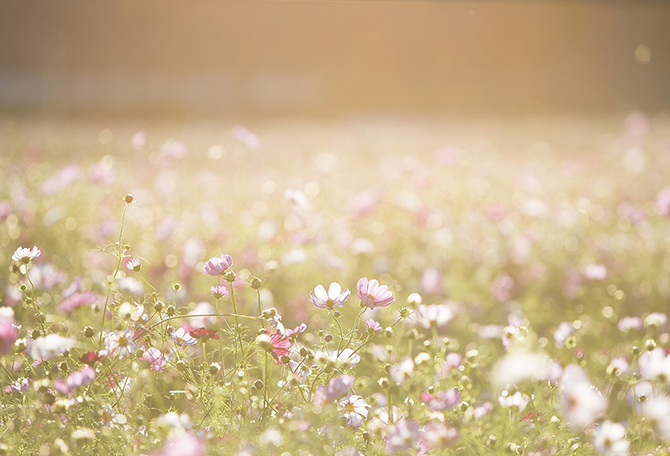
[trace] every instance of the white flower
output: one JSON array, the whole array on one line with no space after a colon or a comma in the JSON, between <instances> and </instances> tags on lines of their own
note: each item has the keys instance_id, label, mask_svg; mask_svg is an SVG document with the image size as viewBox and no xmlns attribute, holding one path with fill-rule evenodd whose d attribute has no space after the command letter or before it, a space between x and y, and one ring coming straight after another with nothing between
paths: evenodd
<instances>
[{"instance_id":1,"label":"white flower","mask_svg":"<svg viewBox=\"0 0 670 456\"><path fill-rule=\"evenodd\" d=\"M409 357L404 357L400 363L394 365L390 368L389 373L393 381L397 384L403 384L406 378L408 378L412 375L414 368L414 364L413 360Z\"/></svg>"},{"instance_id":2,"label":"white flower","mask_svg":"<svg viewBox=\"0 0 670 456\"><path fill-rule=\"evenodd\" d=\"M513 394L514 395L509 395L507 391L503 391L499 398L499 402L502 407L510 409L516 411L523 411L526 407L529 401L529 397L525 394L518 391Z\"/></svg>"},{"instance_id":3,"label":"white flower","mask_svg":"<svg viewBox=\"0 0 670 456\"><path fill-rule=\"evenodd\" d=\"M569 424L573 429L580 430L596 421L598 417L606 411L607 407L607 401L594 387L589 384L586 375L580 367L572 365L566 367L561 382L561 393L564 413L565 417Z\"/></svg>"},{"instance_id":4,"label":"white flower","mask_svg":"<svg viewBox=\"0 0 670 456\"><path fill-rule=\"evenodd\" d=\"M520 351L512 351L499 360L492 369L492 381L495 387L499 390L510 384L517 383L539 377L546 369L549 364L549 359L546 354L540 352L532 353Z\"/></svg>"},{"instance_id":5,"label":"white flower","mask_svg":"<svg viewBox=\"0 0 670 456\"><path fill-rule=\"evenodd\" d=\"M107 350L111 356L118 356L119 358L123 358L134 353L136 345L133 339L133 331L127 330L122 332L114 331L105 336L104 343Z\"/></svg>"},{"instance_id":6,"label":"white flower","mask_svg":"<svg viewBox=\"0 0 670 456\"><path fill-rule=\"evenodd\" d=\"M641 355L639 360L640 372L643 378L650 380L658 380L664 382L670 381L670 357L666 357L664 350L661 348L656 348L651 351L646 351Z\"/></svg>"},{"instance_id":7,"label":"white flower","mask_svg":"<svg viewBox=\"0 0 670 456\"><path fill-rule=\"evenodd\" d=\"M18 247L12 256L12 260L17 262L28 263L32 261L41 255L41 251L35 246L33 246L32 249L28 248Z\"/></svg>"},{"instance_id":8,"label":"white flower","mask_svg":"<svg viewBox=\"0 0 670 456\"><path fill-rule=\"evenodd\" d=\"M354 353L352 349L346 347L338 357L336 351L329 352L319 351L315 352L315 359L316 359L323 363L327 363L329 362L334 363L336 367L340 368L346 366L355 366L361 359L359 355Z\"/></svg>"},{"instance_id":9,"label":"white flower","mask_svg":"<svg viewBox=\"0 0 670 456\"><path fill-rule=\"evenodd\" d=\"M51 334L31 341L29 341L28 352L33 359L39 360L52 359L68 350L74 346L75 341L56 334Z\"/></svg>"},{"instance_id":10,"label":"white flower","mask_svg":"<svg viewBox=\"0 0 670 456\"><path fill-rule=\"evenodd\" d=\"M652 397L640 404L641 414L645 419L653 425L657 434L663 439L670 442L670 398L666 397Z\"/></svg>"},{"instance_id":11,"label":"white flower","mask_svg":"<svg viewBox=\"0 0 670 456\"><path fill-rule=\"evenodd\" d=\"M352 395L339 402L340 409L343 413L343 416L346 420L349 426L355 429L359 427L368 416L370 406L367 403L361 396L356 395Z\"/></svg>"},{"instance_id":12,"label":"white flower","mask_svg":"<svg viewBox=\"0 0 670 456\"><path fill-rule=\"evenodd\" d=\"M166 413L161 415L158 420L159 425L173 429L182 430L187 430L191 428L192 424L189 415L185 413L181 415L173 411Z\"/></svg>"},{"instance_id":13,"label":"white flower","mask_svg":"<svg viewBox=\"0 0 670 456\"><path fill-rule=\"evenodd\" d=\"M216 316L212 316L208 317L190 317L188 320L190 326L194 328L208 328L215 324L216 324L217 318ZM197 304L193 310L188 315L213 315L217 313L213 306L207 302L204 301Z\"/></svg>"},{"instance_id":14,"label":"white flower","mask_svg":"<svg viewBox=\"0 0 670 456\"><path fill-rule=\"evenodd\" d=\"M130 258L126 263L126 268L130 271L138 272L142 269L142 265L141 261L137 258Z\"/></svg>"},{"instance_id":15,"label":"white flower","mask_svg":"<svg viewBox=\"0 0 670 456\"><path fill-rule=\"evenodd\" d=\"M625 439L626 429L622 424L612 422L608 420L600 424L594 433L593 442L594 448L600 453L607 456L629 456L629 442Z\"/></svg>"},{"instance_id":16,"label":"white flower","mask_svg":"<svg viewBox=\"0 0 670 456\"><path fill-rule=\"evenodd\" d=\"M331 309L334 307L342 307L349 298L351 293L348 289L343 292L339 283L335 282L332 282L329 287L328 292L326 292L325 288L322 284L317 285L312 293L310 293L310 301L317 307Z\"/></svg>"},{"instance_id":17,"label":"white flower","mask_svg":"<svg viewBox=\"0 0 670 456\"><path fill-rule=\"evenodd\" d=\"M136 303L124 302L119 306L118 313L119 318L123 320L132 321L137 321L143 316L144 312L144 306Z\"/></svg>"}]
</instances>

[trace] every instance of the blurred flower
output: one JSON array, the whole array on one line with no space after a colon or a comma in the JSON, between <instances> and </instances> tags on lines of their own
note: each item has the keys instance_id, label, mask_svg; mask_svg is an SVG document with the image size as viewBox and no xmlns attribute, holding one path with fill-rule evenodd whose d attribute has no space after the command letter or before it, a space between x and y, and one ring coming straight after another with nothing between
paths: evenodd
<instances>
[{"instance_id":1,"label":"blurred flower","mask_svg":"<svg viewBox=\"0 0 670 456\"><path fill-rule=\"evenodd\" d=\"M352 395L340 401L339 406L347 423L347 425L355 429L359 428L368 416L370 405L360 396L356 395Z\"/></svg>"},{"instance_id":2,"label":"blurred flower","mask_svg":"<svg viewBox=\"0 0 670 456\"><path fill-rule=\"evenodd\" d=\"M600 415L604 414L607 408L607 400L592 386L591 386L585 373L581 367L574 365L570 365L565 368L560 384L564 416L569 425L575 430L582 430L587 426L595 422Z\"/></svg>"},{"instance_id":3,"label":"blurred flower","mask_svg":"<svg viewBox=\"0 0 670 456\"><path fill-rule=\"evenodd\" d=\"M107 334L104 338L104 344L110 356L115 356L119 358L123 358L134 353L136 345L133 339L133 333L130 329L122 332L116 331Z\"/></svg>"},{"instance_id":4,"label":"blurred flower","mask_svg":"<svg viewBox=\"0 0 670 456\"><path fill-rule=\"evenodd\" d=\"M667 316L663 313L657 312L653 312L647 316L644 320L644 327L659 327L665 325L667 321Z\"/></svg>"},{"instance_id":5,"label":"blurred flower","mask_svg":"<svg viewBox=\"0 0 670 456\"><path fill-rule=\"evenodd\" d=\"M189 334L198 340L205 342L211 339L219 339L218 331L205 328L201 327L191 331Z\"/></svg>"},{"instance_id":6,"label":"blurred flower","mask_svg":"<svg viewBox=\"0 0 670 456\"><path fill-rule=\"evenodd\" d=\"M540 377L550 362L547 355L541 352L528 352L521 350L513 350L497 361L492 370L492 382L497 389L504 388L511 384L518 384L524 381Z\"/></svg>"},{"instance_id":7,"label":"blurred flower","mask_svg":"<svg viewBox=\"0 0 670 456\"><path fill-rule=\"evenodd\" d=\"M438 295L443 292L442 273L437 269L433 267L429 267L424 269L421 280L421 287L422 291L428 295Z\"/></svg>"},{"instance_id":8,"label":"blurred flower","mask_svg":"<svg viewBox=\"0 0 670 456\"><path fill-rule=\"evenodd\" d=\"M640 355L639 361L640 373L644 379L651 380L658 380L665 383L670 381L670 357L666 355L662 348L658 347L650 351L646 351Z\"/></svg>"},{"instance_id":9,"label":"blurred flower","mask_svg":"<svg viewBox=\"0 0 670 456\"><path fill-rule=\"evenodd\" d=\"M597 280L601 281L607 279L607 269L604 265L600 264L589 264L584 267L583 272L585 278L592 280Z\"/></svg>"},{"instance_id":10,"label":"blurred flower","mask_svg":"<svg viewBox=\"0 0 670 456\"><path fill-rule=\"evenodd\" d=\"M419 438L419 426L416 421L403 418L396 423L389 426L386 438L385 450L387 454L392 454L402 450L408 449L414 446L417 442Z\"/></svg>"},{"instance_id":11,"label":"blurred flower","mask_svg":"<svg viewBox=\"0 0 670 456\"><path fill-rule=\"evenodd\" d=\"M13 318L4 318L0 318L0 355L4 355L12 353L14 349L14 344L18 338L18 329Z\"/></svg>"},{"instance_id":12,"label":"blurred flower","mask_svg":"<svg viewBox=\"0 0 670 456\"><path fill-rule=\"evenodd\" d=\"M31 357L36 360L47 360L52 359L73 347L75 345L75 341L71 339L63 337L57 334L50 334L46 336L38 338L34 340L29 340L27 350Z\"/></svg>"},{"instance_id":13,"label":"blurred flower","mask_svg":"<svg viewBox=\"0 0 670 456\"><path fill-rule=\"evenodd\" d=\"M554 337L555 347L559 348L563 347L566 339L575 333L575 330L572 324L568 322L561 322L558 327L554 332Z\"/></svg>"},{"instance_id":14,"label":"blurred flower","mask_svg":"<svg viewBox=\"0 0 670 456\"><path fill-rule=\"evenodd\" d=\"M131 303L127 301L120 305L117 312L118 316L121 320L130 321L136 321L140 319L144 314L144 306L136 303Z\"/></svg>"},{"instance_id":15,"label":"blurred flower","mask_svg":"<svg viewBox=\"0 0 670 456\"><path fill-rule=\"evenodd\" d=\"M181 327L172 331L171 336L174 341L177 345L188 346L196 344L197 340L187 332L185 328Z\"/></svg>"},{"instance_id":16,"label":"blurred flower","mask_svg":"<svg viewBox=\"0 0 670 456\"><path fill-rule=\"evenodd\" d=\"M247 147L252 150L256 150L260 148L262 143L260 137L250 131L245 127L239 124L234 127L232 132L236 139L237 139Z\"/></svg>"},{"instance_id":17,"label":"blurred flower","mask_svg":"<svg viewBox=\"0 0 670 456\"><path fill-rule=\"evenodd\" d=\"M657 193L656 200L656 209L659 215L666 216L670 215L670 185L662 189Z\"/></svg>"},{"instance_id":18,"label":"blurred flower","mask_svg":"<svg viewBox=\"0 0 670 456\"><path fill-rule=\"evenodd\" d=\"M325 352L320 350L314 353L315 359L323 363L331 363L340 368L347 366L355 366L360 361L361 357L349 348L345 348L338 356L336 352L330 351Z\"/></svg>"},{"instance_id":19,"label":"blurred flower","mask_svg":"<svg viewBox=\"0 0 670 456\"><path fill-rule=\"evenodd\" d=\"M90 384L96 378L96 373L94 369L89 366L85 366L79 371L75 371L68 376L66 382L61 379L54 380L54 387L63 394L67 394L77 388Z\"/></svg>"},{"instance_id":20,"label":"blurred flower","mask_svg":"<svg viewBox=\"0 0 670 456\"><path fill-rule=\"evenodd\" d=\"M383 285L380 286L378 281L375 279L369 280L366 278L362 278L357 282L358 295L359 299L371 309L378 307L385 307L390 305L394 300L393 296L390 290L387 286Z\"/></svg>"},{"instance_id":21,"label":"blurred flower","mask_svg":"<svg viewBox=\"0 0 670 456\"><path fill-rule=\"evenodd\" d=\"M165 368L166 362L164 357L160 350L154 347L149 347L144 353L142 359L148 362L150 369L158 372L162 372Z\"/></svg>"},{"instance_id":22,"label":"blurred flower","mask_svg":"<svg viewBox=\"0 0 670 456\"><path fill-rule=\"evenodd\" d=\"M631 330L638 329L642 328L642 319L638 317L624 316L618 321L617 326L618 330L623 332Z\"/></svg>"},{"instance_id":23,"label":"blurred flower","mask_svg":"<svg viewBox=\"0 0 670 456\"><path fill-rule=\"evenodd\" d=\"M397 384L403 384L406 379L407 378L411 377L414 369L414 362L411 357L404 357L401 362L392 366L389 371L392 380Z\"/></svg>"},{"instance_id":24,"label":"blurred flower","mask_svg":"<svg viewBox=\"0 0 670 456\"><path fill-rule=\"evenodd\" d=\"M514 395L509 395L507 391L503 391L501 395L498 399L499 402L502 407L510 409L517 412L523 411L526 407L529 401L529 397L526 395L518 391L513 394Z\"/></svg>"},{"instance_id":25,"label":"blurred flower","mask_svg":"<svg viewBox=\"0 0 670 456\"><path fill-rule=\"evenodd\" d=\"M75 293L61 300L57 307L60 312L70 312L75 309L83 305L92 306L100 298L97 294L91 291L87 291L80 293Z\"/></svg>"},{"instance_id":26,"label":"blurred flower","mask_svg":"<svg viewBox=\"0 0 670 456\"><path fill-rule=\"evenodd\" d=\"M310 293L310 301L317 307L331 309L334 307L343 307L345 302L349 299L351 293L348 289L343 292L338 282L332 282L329 287L328 292L326 292L325 288L322 284L317 285L312 293Z\"/></svg>"},{"instance_id":27,"label":"blurred flower","mask_svg":"<svg viewBox=\"0 0 670 456\"><path fill-rule=\"evenodd\" d=\"M99 353L92 351L91 351L84 353L79 359L79 361L83 363L88 365L92 365L101 360L105 357Z\"/></svg>"},{"instance_id":28,"label":"blurred flower","mask_svg":"<svg viewBox=\"0 0 670 456\"><path fill-rule=\"evenodd\" d=\"M458 438L458 431L454 428L441 423L428 422L421 431L421 437L426 443L428 447L438 450L447 446Z\"/></svg>"},{"instance_id":29,"label":"blurred flower","mask_svg":"<svg viewBox=\"0 0 670 456\"><path fill-rule=\"evenodd\" d=\"M433 304L429 305L419 305L416 312L417 323L424 328L429 328L433 327L440 328L444 327L454 316L453 312L449 306L444 304Z\"/></svg>"},{"instance_id":30,"label":"blurred flower","mask_svg":"<svg viewBox=\"0 0 670 456\"><path fill-rule=\"evenodd\" d=\"M662 440L670 441L670 398L666 396L655 396L653 395L640 404L641 414L645 419L649 423L653 426L656 432Z\"/></svg>"},{"instance_id":31,"label":"blurred flower","mask_svg":"<svg viewBox=\"0 0 670 456\"><path fill-rule=\"evenodd\" d=\"M184 432L171 437L167 441L160 454L162 456L204 456L206 448L204 442L194 435L189 432Z\"/></svg>"},{"instance_id":32,"label":"blurred flower","mask_svg":"<svg viewBox=\"0 0 670 456\"><path fill-rule=\"evenodd\" d=\"M35 246L33 246L32 249L28 248L18 247L15 251L12 256L12 260L20 263L27 264L33 261L41 255L41 251Z\"/></svg>"},{"instance_id":33,"label":"blurred flower","mask_svg":"<svg viewBox=\"0 0 670 456\"><path fill-rule=\"evenodd\" d=\"M626 429L622 424L613 422L606 420L599 425L594 432L593 441L594 448L600 453L606 456L628 456L630 443L625 439Z\"/></svg>"},{"instance_id":34,"label":"blurred flower","mask_svg":"<svg viewBox=\"0 0 670 456\"><path fill-rule=\"evenodd\" d=\"M428 407L433 411L443 411L452 409L455 405L459 403L461 399L460 394L457 388L450 388L443 391L438 391L435 395L427 394L421 397L422 401L427 403Z\"/></svg>"},{"instance_id":35,"label":"blurred flower","mask_svg":"<svg viewBox=\"0 0 670 456\"><path fill-rule=\"evenodd\" d=\"M232 266L233 263L231 255L224 254L219 257L214 257L209 259L204 265L203 270L207 275L214 276L219 276L225 274L226 270Z\"/></svg>"},{"instance_id":36,"label":"blurred flower","mask_svg":"<svg viewBox=\"0 0 670 456\"><path fill-rule=\"evenodd\" d=\"M197 304L193 310L189 312L189 315L193 315L188 318L188 324L193 328L199 328L201 327L208 328L212 325L216 324L217 320L216 311L212 305L205 301L204 301ZM209 316L201 316L203 315L211 315Z\"/></svg>"}]
</instances>

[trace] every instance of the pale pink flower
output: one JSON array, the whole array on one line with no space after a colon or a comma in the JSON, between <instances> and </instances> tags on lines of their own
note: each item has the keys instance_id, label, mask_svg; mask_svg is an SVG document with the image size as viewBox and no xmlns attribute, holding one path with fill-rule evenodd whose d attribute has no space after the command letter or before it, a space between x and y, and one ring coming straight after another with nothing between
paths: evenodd
<instances>
[{"instance_id":1,"label":"pale pink flower","mask_svg":"<svg viewBox=\"0 0 670 456\"><path fill-rule=\"evenodd\" d=\"M83 305L91 306L100 298L97 294L91 291L85 291L85 292L73 294L61 300L57 307L59 311L64 312L69 312Z\"/></svg>"},{"instance_id":2,"label":"pale pink flower","mask_svg":"<svg viewBox=\"0 0 670 456\"><path fill-rule=\"evenodd\" d=\"M589 264L584 267L583 272L585 278L592 280L597 280L601 281L607 279L607 269L604 265L600 264Z\"/></svg>"},{"instance_id":3,"label":"pale pink flower","mask_svg":"<svg viewBox=\"0 0 670 456\"><path fill-rule=\"evenodd\" d=\"M329 287L328 292L326 292L325 287L320 284L315 287L314 291L310 293L310 300L316 307L321 308L331 309L334 307L343 307L345 302L349 299L351 293L348 289L343 292L338 282L332 282Z\"/></svg>"},{"instance_id":4,"label":"pale pink flower","mask_svg":"<svg viewBox=\"0 0 670 456\"><path fill-rule=\"evenodd\" d=\"M560 323L558 327L554 332L554 341L556 347L563 347L564 343L567 338L575 333L575 330L572 324L564 321Z\"/></svg>"},{"instance_id":5,"label":"pale pink flower","mask_svg":"<svg viewBox=\"0 0 670 456\"><path fill-rule=\"evenodd\" d=\"M388 287L384 285L380 285L376 279L369 280L366 278L362 278L357 282L358 295L359 299L371 309L378 307L385 307L390 305L394 300L393 294Z\"/></svg>"},{"instance_id":6,"label":"pale pink flower","mask_svg":"<svg viewBox=\"0 0 670 456\"><path fill-rule=\"evenodd\" d=\"M212 286L210 290L212 295L215 299L220 299L228 295L229 293L228 289L225 286L219 285L215 286Z\"/></svg>"},{"instance_id":7,"label":"pale pink flower","mask_svg":"<svg viewBox=\"0 0 670 456\"><path fill-rule=\"evenodd\" d=\"M141 260L137 258L132 258L127 260L126 264L126 268L130 271L138 272L141 270L142 266Z\"/></svg>"},{"instance_id":8,"label":"pale pink flower","mask_svg":"<svg viewBox=\"0 0 670 456\"><path fill-rule=\"evenodd\" d=\"M450 388L445 391L439 391L433 395L429 394L421 398L425 401L430 409L434 411L443 411L452 409L457 404L460 402L460 392L455 388Z\"/></svg>"},{"instance_id":9,"label":"pale pink flower","mask_svg":"<svg viewBox=\"0 0 670 456\"><path fill-rule=\"evenodd\" d=\"M365 323L366 328L371 332L375 332L374 333L382 331L382 327L378 322L373 319L368 319Z\"/></svg>"},{"instance_id":10,"label":"pale pink flower","mask_svg":"<svg viewBox=\"0 0 670 456\"><path fill-rule=\"evenodd\" d=\"M109 353L110 356L115 356L122 358L129 356L135 351L136 345L134 341L134 336L133 331L127 330L122 332L114 331L108 334L104 338L104 342L106 349Z\"/></svg>"},{"instance_id":11,"label":"pale pink flower","mask_svg":"<svg viewBox=\"0 0 670 456\"><path fill-rule=\"evenodd\" d=\"M621 318L617 324L618 329L623 332L632 330L641 329L643 323L640 317L625 316Z\"/></svg>"},{"instance_id":12,"label":"pale pink flower","mask_svg":"<svg viewBox=\"0 0 670 456\"><path fill-rule=\"evenodd\" d=\"M163 448L160 454L162 456L205 456L205 446L204 442L190 432L184 432L169 438L166 444Z\"/></svg>"},{"instance_id":13,"label":"pale pink flower","mask_svg":"<svg viewBox=\"0 0 670 456\"><path fill-rule=\"evenodd\" d=\"M413 420L409 420L402 418L396 423L389 426L386 441L385 449L387 454L392 454L402 450L408 449L416 445L420 435L419 432L419 426L417 422Z\"/></svg>"},{"instance_id":14,"label":"pale pink flower","mask_svg":"<svg viewBox=\"0 0 670 456\"><path fill-rule=\"evenodd\" d=\"M186 346L194 345L198 342L194 337L190 335L188 331L185 328L181 327L171 332L171 336L174 341L179 345Z\"/></svg>"},{"instance_id":15,"label":"pale pink flower","mask_svg":"<svg viewBox=\"0 0 670 456\"><path fill-rule=\"evenodd\" d=\"M662 348L658 347L651 351L646 351L640 355L639 361L640 373L644 379L651 380L657 380L665 383L666 382L670 381L670 357L667 356Z\"/></svg>"},{"instance_id":16,"label":"pale pink flower","mask_svg":"<svg viewBox=\"0 0 670 456\"><path fill-rule=\"evenodd\" d=\"M14 346L14 344L18 337L18 329L13 318L0 318L0 355L4 355L12 353Z\"/></svg>"},{"instance_id":17,"label":"pale pink flower","mask_svg":"<svg viewBox=\"0 0 670 456\"><path fill-rule=\"evenodd\" d=\"M356 429L362 425L363 421L367 419L370 407L368 403L360 396L356 395L352 395L340 401L339 405L348 426Z\"/></svg>"},{"instance_id":18,"label":"pale pink flower","mask_svg":"<svg viewBox=\"0 0 670 456\"><path fill-rule=\"evenodd\" d=\"M454 314L450 307L444 304L433 304L429 305L419 305L416 312L417 323L424 328L432 328L430 327L442 328L453 318Z\"/></svg>"},{"instance_id":19,"label":"pale pink flower","mask_svg":"<svg viewBox=\"0 0 670 456\"><path fill-rule=\"evenodd\" d=\"M427 267L423 272L421 282L421 287L424 293L428 295L438 295L442 293L443 289L442 273L437 269L433 267Z\"/></svg>"},{"instance_id":20,"label":"pale pink flower","mask_svg":"<svg viewBox=\"0 0 670 456\"><path fill-rule=\"evenodd\" d=\"M455 428L447 426L442 423L433 423L431 422L426 424L421 433L422 438L429 448L433 448L438 450L447 446L453 442L458 438L458 432Z\"/></svg>"},{"instance_id":21,"label":"pale pink flower","mask_svg":"<svg viewBox=\"0 0 670 456\"><path fill-rule=\"evenodd\" d=\"M523 411L526 407L529 401L529 397L519 391L518 391L511 395L509 395L507 391L504 391L498 399L500 405L505 408L518 412Z\"/></svg>"},{"instance_id":22,"label":"pale pink flower","mask_svg":"<svg viewBox=\"0 0 670 456\"><path fill-rule=\"evenodd\" d=\"M607 410L607 401L595 387L591 386L583 369L575 365L568 365L564 370L563 376L561 380L561 393L564 415L570 427L576 430L581 430L593 423Z\"/></svg>"},{"instance_id":23,"label":"pale pink flower","mask_svg":"<svg viewBox=\"0 0 670 456\"><path fill-rule=\"evenodd\" d=\"M219 276L225 274L226 270L232 266L233 263L231 255L224 254L219 257L214 257L209 259L204 265L203 270L207 275L214 276Z\"/></svg>"}]
</instances>

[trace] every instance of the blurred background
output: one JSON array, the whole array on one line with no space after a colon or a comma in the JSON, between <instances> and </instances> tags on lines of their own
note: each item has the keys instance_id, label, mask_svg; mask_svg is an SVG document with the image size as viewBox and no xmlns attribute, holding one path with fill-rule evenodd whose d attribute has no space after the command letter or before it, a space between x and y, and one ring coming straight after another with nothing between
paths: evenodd
<instances>
[{"instance_id":1,"label":"blurred background","mask_svg":"<svg viewBox=\"0 0 670 456\"><path fill-rule=\"evenodd\" d=\"M653 114L670 107L670 2L662 1L355 1L294 1L188 2L168 0L114 1L73 0L49 1L1 0L0 5L0 111L7 113L36 113L59 116L98 113L127 116L275 116L279 115L326 116L354 113L412 114L505 115L626 113L634 109Z\"/></svg>"}]
</instances>

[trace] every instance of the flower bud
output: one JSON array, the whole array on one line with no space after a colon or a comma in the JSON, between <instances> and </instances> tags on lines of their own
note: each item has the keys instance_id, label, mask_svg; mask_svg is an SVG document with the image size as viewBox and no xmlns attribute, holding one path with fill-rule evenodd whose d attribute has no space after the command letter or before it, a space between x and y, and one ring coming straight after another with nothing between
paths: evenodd
<instances>
[{"instance_id":1,"label":"flower bud","mask_svg":"<svg viewBox=\"0 0 670 456\"><path fill-rule=\"evenodd\" d=\"M134 199L133 195L129 194L128 194L123 197L124 202L128 204L132 203Z\"/></svg>"},{"instance_id":2,"label":"flower bud","mask_svg":"<svg viewBox=\"0 0 670 456\"><path fill-rule=\"evenodd\" d=\"M85 337L90 338L94 336L95 335L95 331L92 327L88 326L86 326L83 331L83 333Z\"/></svg>"},{"instance_id":3,"label":"flower bud","mask_svg":"<svg viewBox=\"0 0 670 456\"><path fill-rule=\"evenodd\" d=\"M209 371L211 375L217 375L221 370L221 366L219 363L215 362L209 365Z\"/></svg>"},{"instance_id":4,"label":"flower bud","mask_svg":"<svg viewBox=\"0 0 670 456\"><path fill-rule=\"evenodd\" d=\"M236 279L236 275L234 271L228 271L223 275L224 279L230 283L234 282Z\"/></svg>"},{"instance_id":5,"label":"flower bud","mask_svg":"<svg viewBox=\"0 0 670 456\"><path fill-rule=\"evenodd\" d=\"M256 290L261 288L263 284L262 279L261 279L257 277L253 277L250 282L250 286L251 288Z\"/></svg>"}]
</instances>

